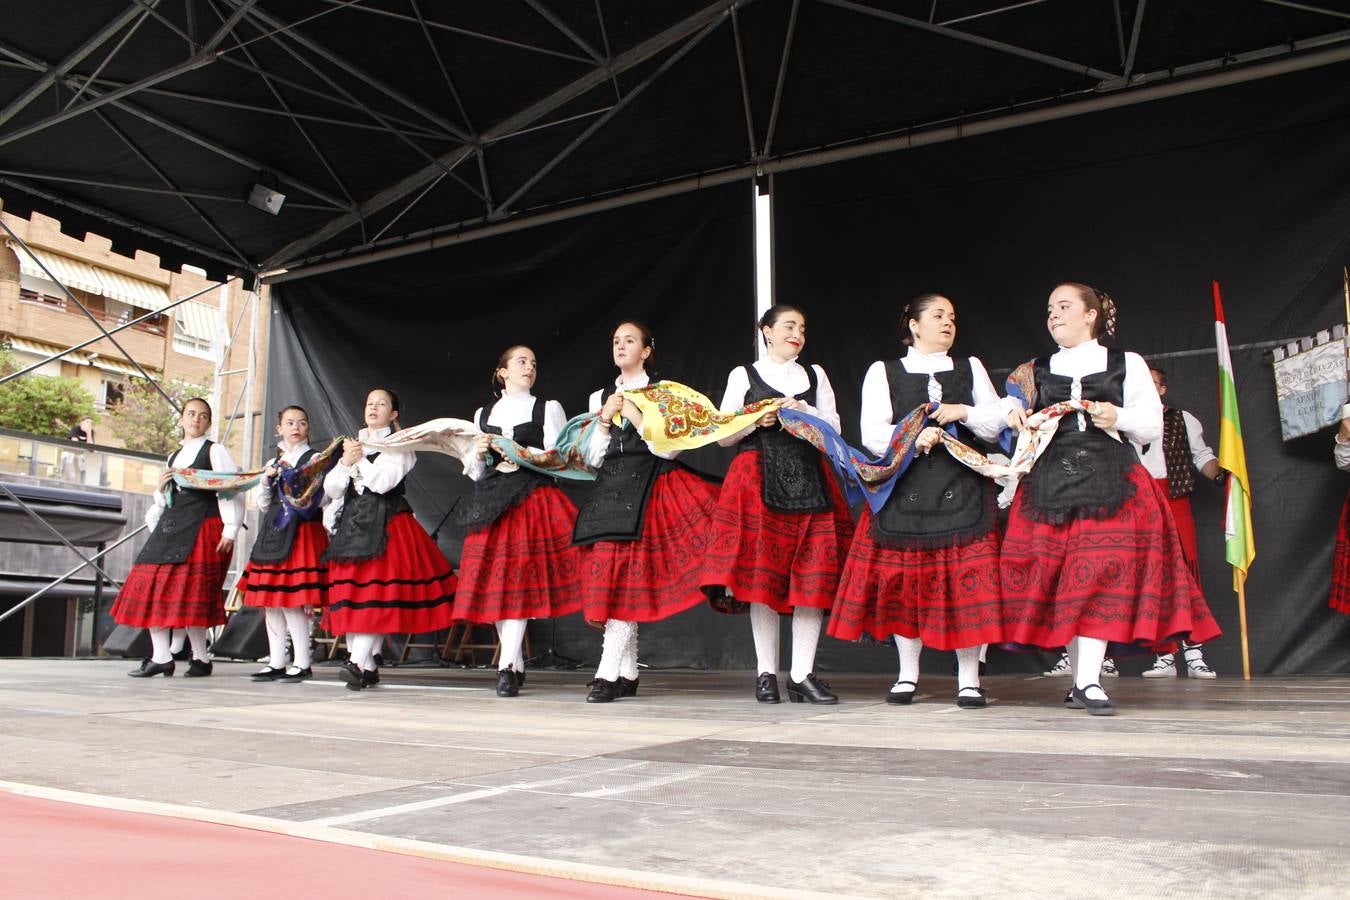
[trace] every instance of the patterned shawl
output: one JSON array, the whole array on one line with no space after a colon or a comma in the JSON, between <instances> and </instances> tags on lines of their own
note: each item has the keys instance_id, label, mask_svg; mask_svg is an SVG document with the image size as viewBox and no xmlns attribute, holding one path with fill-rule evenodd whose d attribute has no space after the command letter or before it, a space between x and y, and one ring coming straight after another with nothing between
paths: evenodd
<instances>
[{"instance_id":1,"label":"patterned shawl","mask_svg":"<svg viewBox=\"0 0 1350 900\"><path fill-rule=\"evenodd\" d=\"M381 439L364 439L363 447L381 451L430 451L446 454L466 463L474 454L474 440L481 432L473 422L455 418L439 418L396 431ZM584 444L564 448L563 439L578 417L567 423L555 449L547 451L534 451L500 435L492 435L492 446L504 459L494 467L501 473L513 472L525 468L556 477L574 480L594 480L594 473L587 468L580 450Z\"/></svg>"},{"instance_id":2,"label":"patterned shawl","mask_svg":"<svg viewBox=\"0 0 1350 900\"><path fill-rule=\"evenodd\" d=\"M656 453L690 450L705 446L750 427L758 418L781 402L781 398L770 398L750 403L730 413L721 413L710 399L692 388L674 381L661 381L646 387L622 392L624 397L635 405L643 415L642 436Z\"/></svg>"},{"instance_id":3,"label":"patterned shawl","mask_svg":"<svg viewBox=\"0 0 1350 900\"><path fill-rule=\"evenodd\" d=\"M314 455L304 466L293 467L283 461L278 462L283 507L306 511L322 501L322 482L324 476L341 457L336 451L344 439L340 436L335 438L325 450ZM217 472L212 470L174 467L169 470L173 473L173 481L182 488L213 491L228 499L259 484L263 477L265 469L240 472ZM172 505L172 494L167 494L166 505ZM290 514L283 514L283 523Z\"/></svg>"}]
</instances>

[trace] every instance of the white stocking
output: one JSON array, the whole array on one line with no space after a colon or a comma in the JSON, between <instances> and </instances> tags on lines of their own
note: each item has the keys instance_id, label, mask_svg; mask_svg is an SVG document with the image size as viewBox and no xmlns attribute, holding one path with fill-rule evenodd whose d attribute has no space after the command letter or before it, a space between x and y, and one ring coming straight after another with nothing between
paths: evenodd
<instances>
[{"instance_id":1,"label":"white stocking","mask_svg":"<svg viewBox=\"0 0 1350 900\"><path fill-rule=\"evenodd\" d=\"M287 623L284 609L279 607L266 607L263 611L269 650L269 656L268 667L272 669L284 669L286 664L286 649Z\"/></svg>"},{"instance_id":2,"label":"white stocking","mask_svg":"<svg viewBox=\"0 0 1350 900\"><path fill-rule=\"evenodd\" d=\"M171 654L176 654L182 651L186 643L187 637L187 632L183 629L165 629L171 632L171 640L169 648Z\"/></svg>"},{"instance_id":3,"label":"white stocking","mask_svg":"<svg viewBox=\"0 0 1350 900\"><path fill-rule=\"evenodd\" d=\"M624 648L620 661L619 676L629 680L637 680L639 676L638 669L638 630L637 623L633 623L633 627Z\"/></svg>"},{"instance_id":4,"label":"white stocking","mask_svg":"<svg viewBox=\"0 0 1350 900\"><path fill-rule=\"evenodd\" d=\"M292 649L293 665L298 669L311 668L311 621L306 609L302 607L289 607L283 609L286 626L290 636Z\"/></svg>"},{"instance_id":5,"label":"white stocking","mask_svg":"<svg viewBox=\"0 0 1350 900\"><path fill-rule=\"evenodd\" d=\"M792 617L792 638L793 642L789 677L794 682L800 683L813 672L816 653L823 621L824 610L818 608L804 607L796 607Z\"/></svg>"},{"instance_id":6,"label":"white stocking","mask_svg":"<svg viewBox=\"0 0 1350 900\"><path fill-rule=\"evenodd\" d=\"M523 666L518 664L523 652L523 641L526 629L527 620L522 618L501 620L496 623L500 647L498 665L499 670L512 669L519 671Z\"/></svg>"},{"instance_id":7,"label":"white stocking","mask_svg":"<svg viewBox=\"0 0 1350 900\"><path fill-rule=\"evenodd\" d=\"M172 658L170 629L161 627L149 627L148 630L152 648L151 661L157 664L168 663Z\"/></svg>"},{"instance_id":8,"label":"white stocking","mask_svg":"<svg viewBox=\"0 0 1350 900\"><path fill-rule=\"evenodd\" d=\"M899 670L897 682L904 681L912 682L917 685L919 674L920 658L923 647L921 639L906 637L896 633L894 637L899 652ZM907 687L903 689L911 691L918 689Z\"/></svg>"},{"instance_id":9,"label":"white stocking","mask_svg":"<svg viewBox=\"0 0 1350 900\"><path fill-rule=\"evenodd\" d=\"M382 639L382 635L359 633L347 633L346 638L350 660L364 671L374 670L375 666L373 657Z\"/></svg>"},{"instance_id":10,"label":"white stocking","mask_svg":"<svg viewBox=\"0 0 1350 900\"><path fill-rule=\"evenodd\" d=\"M1107 641L1100 639L1078 636L1074 642L1077 646L1074 670L1075 685L1079 690L1083 690L1089 699L1107 699L1107 695L1098 687L1086 690L1091 685L1099 685L1101 670L1107 649Z\"/></svg>"},{"instance_id":11,"label":"white stocking","mask_svg":"<svg viewBox=\"0 0 1350 900\"><path fill-rule=\"evenodd\" d=\"M979 670L980 658L980 647L957 648L956 653L958 672L958 693L962 690L968 688L978 688L980 684Z\"/></svg>"},{"instance_id":12,"label":"white stocking","mask_svg":"<svg viewBox=\"0 0 1350 900\"><path fill-rule=\"evenodd\" d=\"M606 623L604 633L602 655L596 673L596 678L611 682L617 681L622 656L631 634L635 632L637 627L635 622L620 620L611 618Z\"/></svg>"},{"instance_id":13,"label":"white stocking","mask_svg":"<svg viewBox=\"0 0 1350 900\"><path fill-rule=\"evenodd\" d=\"M758 674L776 674L778 663L779 614L767 605L759 603L751 603L749 613L757 658Z\"/></svg>"},{"instance_id":14,"label":"white stocking","mask_svg":"<svg viewBox=\"0 0 1350 900\"><path fill-rule=\"evenodd\" d=\"M978 661L983 664L987 662L988 643L979 645Z\"/></svg>"},{"instance_id":15,"label":"white stocking","mask_svg":"<svg viewBox=\"0 0 1350 900\"><path fill-rule=\"evenodd\" d=\"M203 662L210 662L210 657L207 651L206 627L192 626L185 629L192 648L192 655L194 659Z\"/></svg>"}]
</instances>

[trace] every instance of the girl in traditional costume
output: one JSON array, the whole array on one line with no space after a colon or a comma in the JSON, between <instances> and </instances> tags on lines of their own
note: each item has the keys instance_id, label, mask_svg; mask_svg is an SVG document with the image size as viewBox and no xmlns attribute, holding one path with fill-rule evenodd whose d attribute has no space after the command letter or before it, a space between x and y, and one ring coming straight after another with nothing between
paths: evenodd
<instances>
[{"instance_id":1,"label":"girl in traditional costume","mask_svg":"<svg viewBox=\"0 0 1350 900\"><path fill-rule=\"evenodd\" d=\"M581 593L586 621L605 627L602 655L586 701L601 703L638 693L637 646L638 622L658 621L696 605L706 597L698 587L706 527L717 498L717 485L672 462L675 453L655 454L641 436L641 413L621 392L646 387L650 381L645 367L654 350L651 332L636 322L623 322L612 333L612 356L620 372L613 383L590 395L590 412L599 414L599 421L585 450L588 463L599 471L595 485L577 516L573 542L581 549Z\"/></svg>"},{"instance_id":2,"label":"girl in traditional costume","mask_svg":"<svg viewBox=\"0 0 1350 900\"><path fill-rule=\"evenodd\" d=\"M456 581L452 566L414 517L405 498L405 480L417 460L412 451L364 452L361 440L385 438L398 426L399 398L392 391L378 387L369 393L365 407L365 425L356 438L344 441L342 457L323 482L337 519L330 545L322 557L329 567L328 610L323 623L331 633L345 634L350 657L339 673L350 690L361 690L380 682L375 657L386 634L433 632L450 626Z\"/></svg>"},{"instance_id":3,"label":"girl in traditional costume","mask_svg":"<svg viewBox=\"0 0 1350 900\"><path fill-rule=\"evenodd\" d=\"M269 648L268 665L251 676L254 681L299 682L312 677L311 658L310 610L322 609L327 597L327 566L320 560L329 543L322 522L322 510L328 499L322 488L321 473L306 469L319 453L309 445L309 419L303 407L291 405L280 411L276 430L279 438L276 457L266 466L255 496L259 511L259 533L239 585L245 605L262 607ZM288 637L292 648L292 662L288 668L286 647Z\"/></svg>"},{"instance_id":4,"label":"girl in traditional costume","mask_svg":"<svg viewBox=\"0 0 1350 900\"><path fill-rule=\"evenodd\" d=\"M977 358L949 356L956 334L956 313L949 298L926 293L907 305L901 315L908 352L898 360L875 362L867 371L862 390L861 431L864 448L879 458L889 450L895 426L919 406L937 404L915 442L917 453L877 515L865 508L843 569L829 625L830 636L856 641L864 631L881 641L893 635L900 655L899 677L886 698L889 704L910 704L916 693L922 647L956 651L958 670L957 705L965 709L987 705L979 680L980 645L1002 640L996 488L992 481L958 462L938 444L944 428L969 445L975 436L991 443L999 438L1009 406L999 397L982 363Z\"/></svg>"},{"instance_id":5,"label":"girl in traditional costume","mask_svg":"<svg viewBox=\"0 0 1350 900\"><path fill-rule=\"evenodd\" d=\"M227 449L205 437L213 416L208 402L194 397L184 404L179 422L185 438L181 447L170 455L152 506L146 511L145 522L151 533L110 610L118 624L148 628L153 654L129 674L134 677L173 676L175 667L170 645L172 628L184 628L193 649L186 676L210 676L213 666L207 651L206 629L226 622L222 589L242 514L242 498L200 489L180 487L173 479L174 467L231 473L237 469Z\"/></svg>"},{"instance_id":6,"label":"girl in traditional costume","mask_svg":"<svg viewBox=\"0 0 1350 900\"><path fill-rule=\"evenodd\" d=\"M1009 380L1010 394L1023 396L1030 410L1042 410L1067 401L1082 408L1060 415L1053 437L1017 490L1001 550L1005 635L1009 642L1043 648L1067 647L1074 682L1064 704L1098 715L1113 715L1116 709L1098 682L1106 653L1168 648L1183 639L1200 643L1218 636L1219 630L1187 566L1165 495L1140 463L1129 440L1148 444L1162 436L1162 404L1142 357L1100 345L1099 336L1114 337L1117 312L1112 298L1085 285L1067 282L1056 287L1049 298L1047 326L1059 349L1022 367ZM1008 414L1008 425L1020 431L1029 427L1020 402Z\"/></svg>"},{"instance_id":7,"label":"girl in traditional costume","mask_svg":"<svg viewBox=\"0 0 1350 900\"><path fill-rule=\"evenodd\" d=\"M726 476L710 528L702 578L704 588L726 587L738 601L748 601L758 664L755 695L758 702L781 702L777 682L778 614L792 614L793 646L787 693L791 702L837 703L837 696L812 673L824 612L833 606L840 570L853 534L853 523L845 500L821 452L779 428L776 410L770 410L749 427L718 442L740 448ZM768 355L751 365L736 367L730 374L720 407L725 414L753 401L781 396L783 408L804 410L839 429L834 393L823 368L796 362L806 342L806 316L794 306L777 305L768 310L758 324Z\"/></svg>"},{"instance_id":8,"label":"girl in traditional costume","mask_svg":"<svg viewBox=\"0 0 1350 900\"><path fill-rule=\"evenodd\" d=\"M520 345L509 348L499 358L493 377L494 402L475 411L473 420L482 433L476 439L475 454L464 463L464 474L474 482L473 493L456 508L457 522L467 530L460 561L453 617L457 621L496 624L499 641L497 695L515 697L525 679L523 644L528 619L564 616L580 610L579 551L571 542L577 508L549 477L522 467L508 473L496 470L502 458L492 450L491 435L502 435L531 450L552 450L567 419L560 403L539 399L531 393L537 377L536 356L530 348Z\"/></svg>"}]
</instances>

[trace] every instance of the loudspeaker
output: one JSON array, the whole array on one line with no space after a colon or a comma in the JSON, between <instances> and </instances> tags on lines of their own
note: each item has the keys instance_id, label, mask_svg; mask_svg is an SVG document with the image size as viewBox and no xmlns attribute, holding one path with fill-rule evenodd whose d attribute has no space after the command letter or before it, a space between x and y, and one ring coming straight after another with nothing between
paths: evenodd
<instances>
[{"instance_id":1,"label":"loudspeaker","mask_svg":"<svg viewBox=\"0 0 1350 900\"><path fill-rule=\"evenodd\" d=\"M118 624L102 643L102 651L109 655L133 658L150 658L152 651L148 631L143 628Z\"/></svg>"},{"instance_id":2,"label":"loudspeaker","mask_svg":"<svg viewBox=\"0 0 1350 900\"><path fill-rule=\"evenodd\" d=\"M212 657L223 657L242 660L256 660L269 655L269 649L263 612L262 608L245 606L233 613L229 618L222 632L212 646Z\"/></svg>"}]
</instances>

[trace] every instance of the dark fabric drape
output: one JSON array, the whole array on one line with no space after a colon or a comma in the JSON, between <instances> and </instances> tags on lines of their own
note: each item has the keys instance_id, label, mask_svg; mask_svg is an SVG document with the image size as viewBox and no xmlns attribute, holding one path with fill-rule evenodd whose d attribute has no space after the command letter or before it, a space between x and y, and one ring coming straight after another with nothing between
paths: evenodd
<instances>
[{"instance_id":1,"label":"dark fabric drape","mask_svg":"<svg viewBox=\"0 0 1350 900\"><path fill-rule=\"evenodd\" d=\"M1046 298L1058 280L1082 281L1110 292L1120 304L1120 347L1156 357L1169 374L1170 402L1196 414L1217 451L1218 408L1210 279L1222 283L1254 493L1256 558L1247 587L1252 667L1256 673L1333 672L1350 668L1350 620L1326 609L1333 535L1348 480L1331 465L1330 433L1287 444L1281 442L1269 360L1260 342L1307 335L1343 319L1341 267L1350 261L1350 150L1350 66L1341 66L780 177L775 184L778 297L808 311L811 358L823 364L837 387L846 435L856 439L860 381L872 360L899 356L899 312L906 299L925 291L950 295L959 313L957 352L978 355L995 374L1053 348L1044 327ZM1205 592L1226 633L1208 652L1212 666L1227 675L1241 672L1236 601L1222 553L1220 492L1202 483L1194 494ZM826 641L821 664L844 667L857 648ZM1005 656L1002 667L1028 670L1041 664L1032 657ZM890 667L894 657L872 651L865 654Z\"/></svg>"},{"instance_id":2,"label":"dark fabric drape","mask_svg":"<svg viewBox=\"0 0 1350 900\"><path fill-rule=\"evenodd\" d=\"M739 185L665 200L379 264L275 286L269 357L268 410L297 402L309 410L314 435L353 434L360 426L365 394L373 386L388 387L399 393L405 425L443 416L466 418L491 399L491 376L500 352L514 344L530 345L540 362L536 396L560 401L569 416L585 411L588 395L616 376L610 353L611 330L621 319L634 318L650 326L656 342L652 365L656 375L688 382L719 399L728 369L750 356L754 332L751 187ZM704 667L743 663L749 652L748 629L713 629L704 615L692 614L643 629L643 657L653 665ZM422 524L432 530L469 485L456 461L424 452L409 479L409 498ZM594 660L600 650L596 634L571 621L558 625L558 648L575 658ZM717 474L725 469L725 452L712 449L686 455L692 465ZM448 524L441 532L441 546L456 561L459 537ZM549 645L548 625L536 622L530 633L538 651Z\"/></svg>"}]
</instances>

